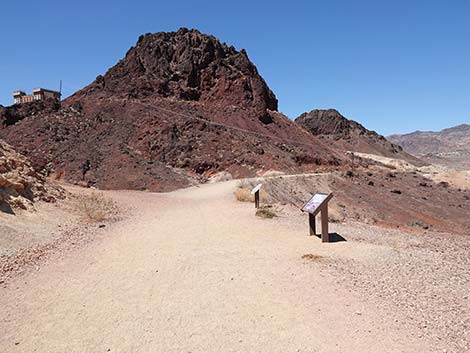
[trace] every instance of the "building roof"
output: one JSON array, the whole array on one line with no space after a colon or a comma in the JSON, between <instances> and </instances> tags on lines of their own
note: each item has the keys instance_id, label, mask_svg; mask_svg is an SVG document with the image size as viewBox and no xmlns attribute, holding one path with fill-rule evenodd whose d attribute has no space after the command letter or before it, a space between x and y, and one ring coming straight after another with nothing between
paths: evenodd
<instances>
[{"instance_id":1,"label":"building roof","mask_svg":"<svg viewBox=\"0 0 470 353\"><path fill-rule=\"evenodd\" d=\"M41 91L45 92L49 92L53 93L62 94L58 91L48 89L40 88L36 88L31 92L36 93L41 92Z\"/></svg>"}]
</instances>

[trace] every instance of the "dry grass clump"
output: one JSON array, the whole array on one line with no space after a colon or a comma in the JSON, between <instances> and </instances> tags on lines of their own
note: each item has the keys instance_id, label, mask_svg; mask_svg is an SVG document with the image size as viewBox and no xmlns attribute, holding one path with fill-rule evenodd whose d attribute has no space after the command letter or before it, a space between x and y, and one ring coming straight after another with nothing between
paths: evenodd
<instances>
[{"instance_id":1,"label":"dry grass clump","mask_svg":"<svg viewBox=\"0 0 470 353\"><path fill-rule=\"evenodd\" d=\"M305 254L301 257L302 259L315 262L321 261L326 258L322 256L309 253L310 254Z\"/></svg>"},{"instance_id":2,"label":"dry grass clump","mask_svg":"<svg viewBox=\"0 0 470 353\"><path fill-rule=\"evenodd\" d=\"M250 180L246 179L240 179L237 183L237 188L246 189L252 189L254 185L253 184Z\"/></svg>"},{"instance_id":3,"label":"dry grass clump","mask_svg":"<svg viewBox=\"0 0 470 353\"><path fill-rule=\"evenodd\" d=\"M100 222L108 220L111 220L116 217L118 209L115 203L110 199L106 197L102 194L94 192L88 195L84 195L84 194L77 196L76 207L82 218L89 222Z\"/></svg>"},{"instance_id":4,"label":"dry grass clump","mask_svg":"<svg viewBox=\"0 0 470 353\"><path fill-rule=\"evenodd\" d=\"M234 192L234 194L237 200L243 202L254 202L255 198L254 194L251 194L251 191L256 184L259 184L256 182L245 179L241 179L243 180L239 180L237 184L237 188ZM267 199L268 195L265 190L264 191L263 188L260 191L260 202L264 202Z\"/></svg>"},{"instance_id":5,"label":"dry grass clump","mask_svg":"<svg viewBox=\"0 0 470 353\"><path fill-rule=\"evenodd\" d=\"M237 200L243 202L254 202L254 196L255 195L251 194L251 190L246 188L237 188L234 192L234 194Z\"/></svg>"},{"instance_id":6,"label":"dry grass clump","mask_svg":"<svg viewBox=\"0 0 470 353\"><path fill-rule=\"evenodd\" d=\"M270 219L276 217L277 217L276 211L271 208L265 207L263 208L261 208L256 211L255 215L262 218L266 218Z\"/></svg>"}]
</instances>

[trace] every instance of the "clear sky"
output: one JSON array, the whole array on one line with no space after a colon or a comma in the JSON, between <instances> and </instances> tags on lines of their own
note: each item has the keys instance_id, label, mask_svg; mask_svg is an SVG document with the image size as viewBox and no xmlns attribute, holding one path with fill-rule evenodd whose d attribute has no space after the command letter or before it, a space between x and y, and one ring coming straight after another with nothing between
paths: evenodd
<instances>
[{"instance_id":1,"label":"clear sky","mask_svg":"<svg viewBox=\"0 0 470 353\"><path fill-rule=\"evenodd\" d=\"M11 92L19 88L28 91L36 87L58 89L59 79L63 79L63 91L66 97L89 83L117 62L142 33L176 30L180 27L196 28L240 49L244 48L278 98L280 111L293 118L305 111L317 108L335 108L345 115L382 134L401 133L417 130L435 130L463 123L470 123L470 0L442 0L392 0L250 1L240 0L227 2L197 0L157 1L144 0L124 1L119 0L43 1L22 0L18 1L2 1L0 8L0 105L12 105Z\"/></svg>"}]
</instances>

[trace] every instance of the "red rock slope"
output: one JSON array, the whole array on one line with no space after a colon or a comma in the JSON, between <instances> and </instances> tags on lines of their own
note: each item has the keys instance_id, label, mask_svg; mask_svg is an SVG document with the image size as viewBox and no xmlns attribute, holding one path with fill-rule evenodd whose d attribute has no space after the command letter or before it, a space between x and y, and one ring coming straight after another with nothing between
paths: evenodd
<instances>
[{"instance_id":1,"label":"red rock slope","mask_svg":"<svg viewBox=\"0 0 470 353\"><path fill-rule=\"evenodd\" d=\"M220 42L215 38L195 30L180 29L176 32L143 35L120 62L92 83L64 101L60 109L46 109L42 112L31 114L22 107L8 108L8 118L0 112L4 127L0 132L0 136L16 147L20 152L28 154L37 168L43 168L49 163L52 171L72 182L83 181L102 188L147 189L159 191L176 189L201 180L218 171L227 170L236 177L250 176L261 170L277 169L291 172L331 168L340 165L343 157L277 111L277 100L243 49L239 51Z\"/></svg>"}]
</instances>

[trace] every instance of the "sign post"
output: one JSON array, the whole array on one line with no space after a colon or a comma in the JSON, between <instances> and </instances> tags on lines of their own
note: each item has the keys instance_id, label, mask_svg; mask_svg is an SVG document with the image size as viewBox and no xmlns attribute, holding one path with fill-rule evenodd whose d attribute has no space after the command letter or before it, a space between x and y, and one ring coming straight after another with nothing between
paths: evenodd
<instances>
[{"instance_id":1,"label":"sign post","mask_svg":"<svg viewBox=\"0 0 470 353\"><path fill-rule=\"evenodd\" d=\"M310 213L309 214L309 223L310 235L316 235L316 227L315 216Z\"/></svg>"},{"instance_id":2,"label":"sign post","mask_svg":"<svg viewBox=\"0 0 470 353\"><path fill-rule=\"evenodd\" d=\"M315 216L319 213L321 213L321 236L322 242L329 242L328 221L328 204L329 200L333 197L332 193L328 194L322 193L316 193L311 199L307 201L301 209L302 212L309 212L309 227L310 235L316 235Z\"/></svg>"},{"instance_id":3,"label":"sign post","mask_svg":"<svg viewBox=\"0 0 470 353\"><path fill-rule=\"evenodd\" d=\"M255 208L259 208L260 198L260 191L262 184L258 184L252 189L251 194L254 194L255 196Z\"/></svg>"}]
</instances>

